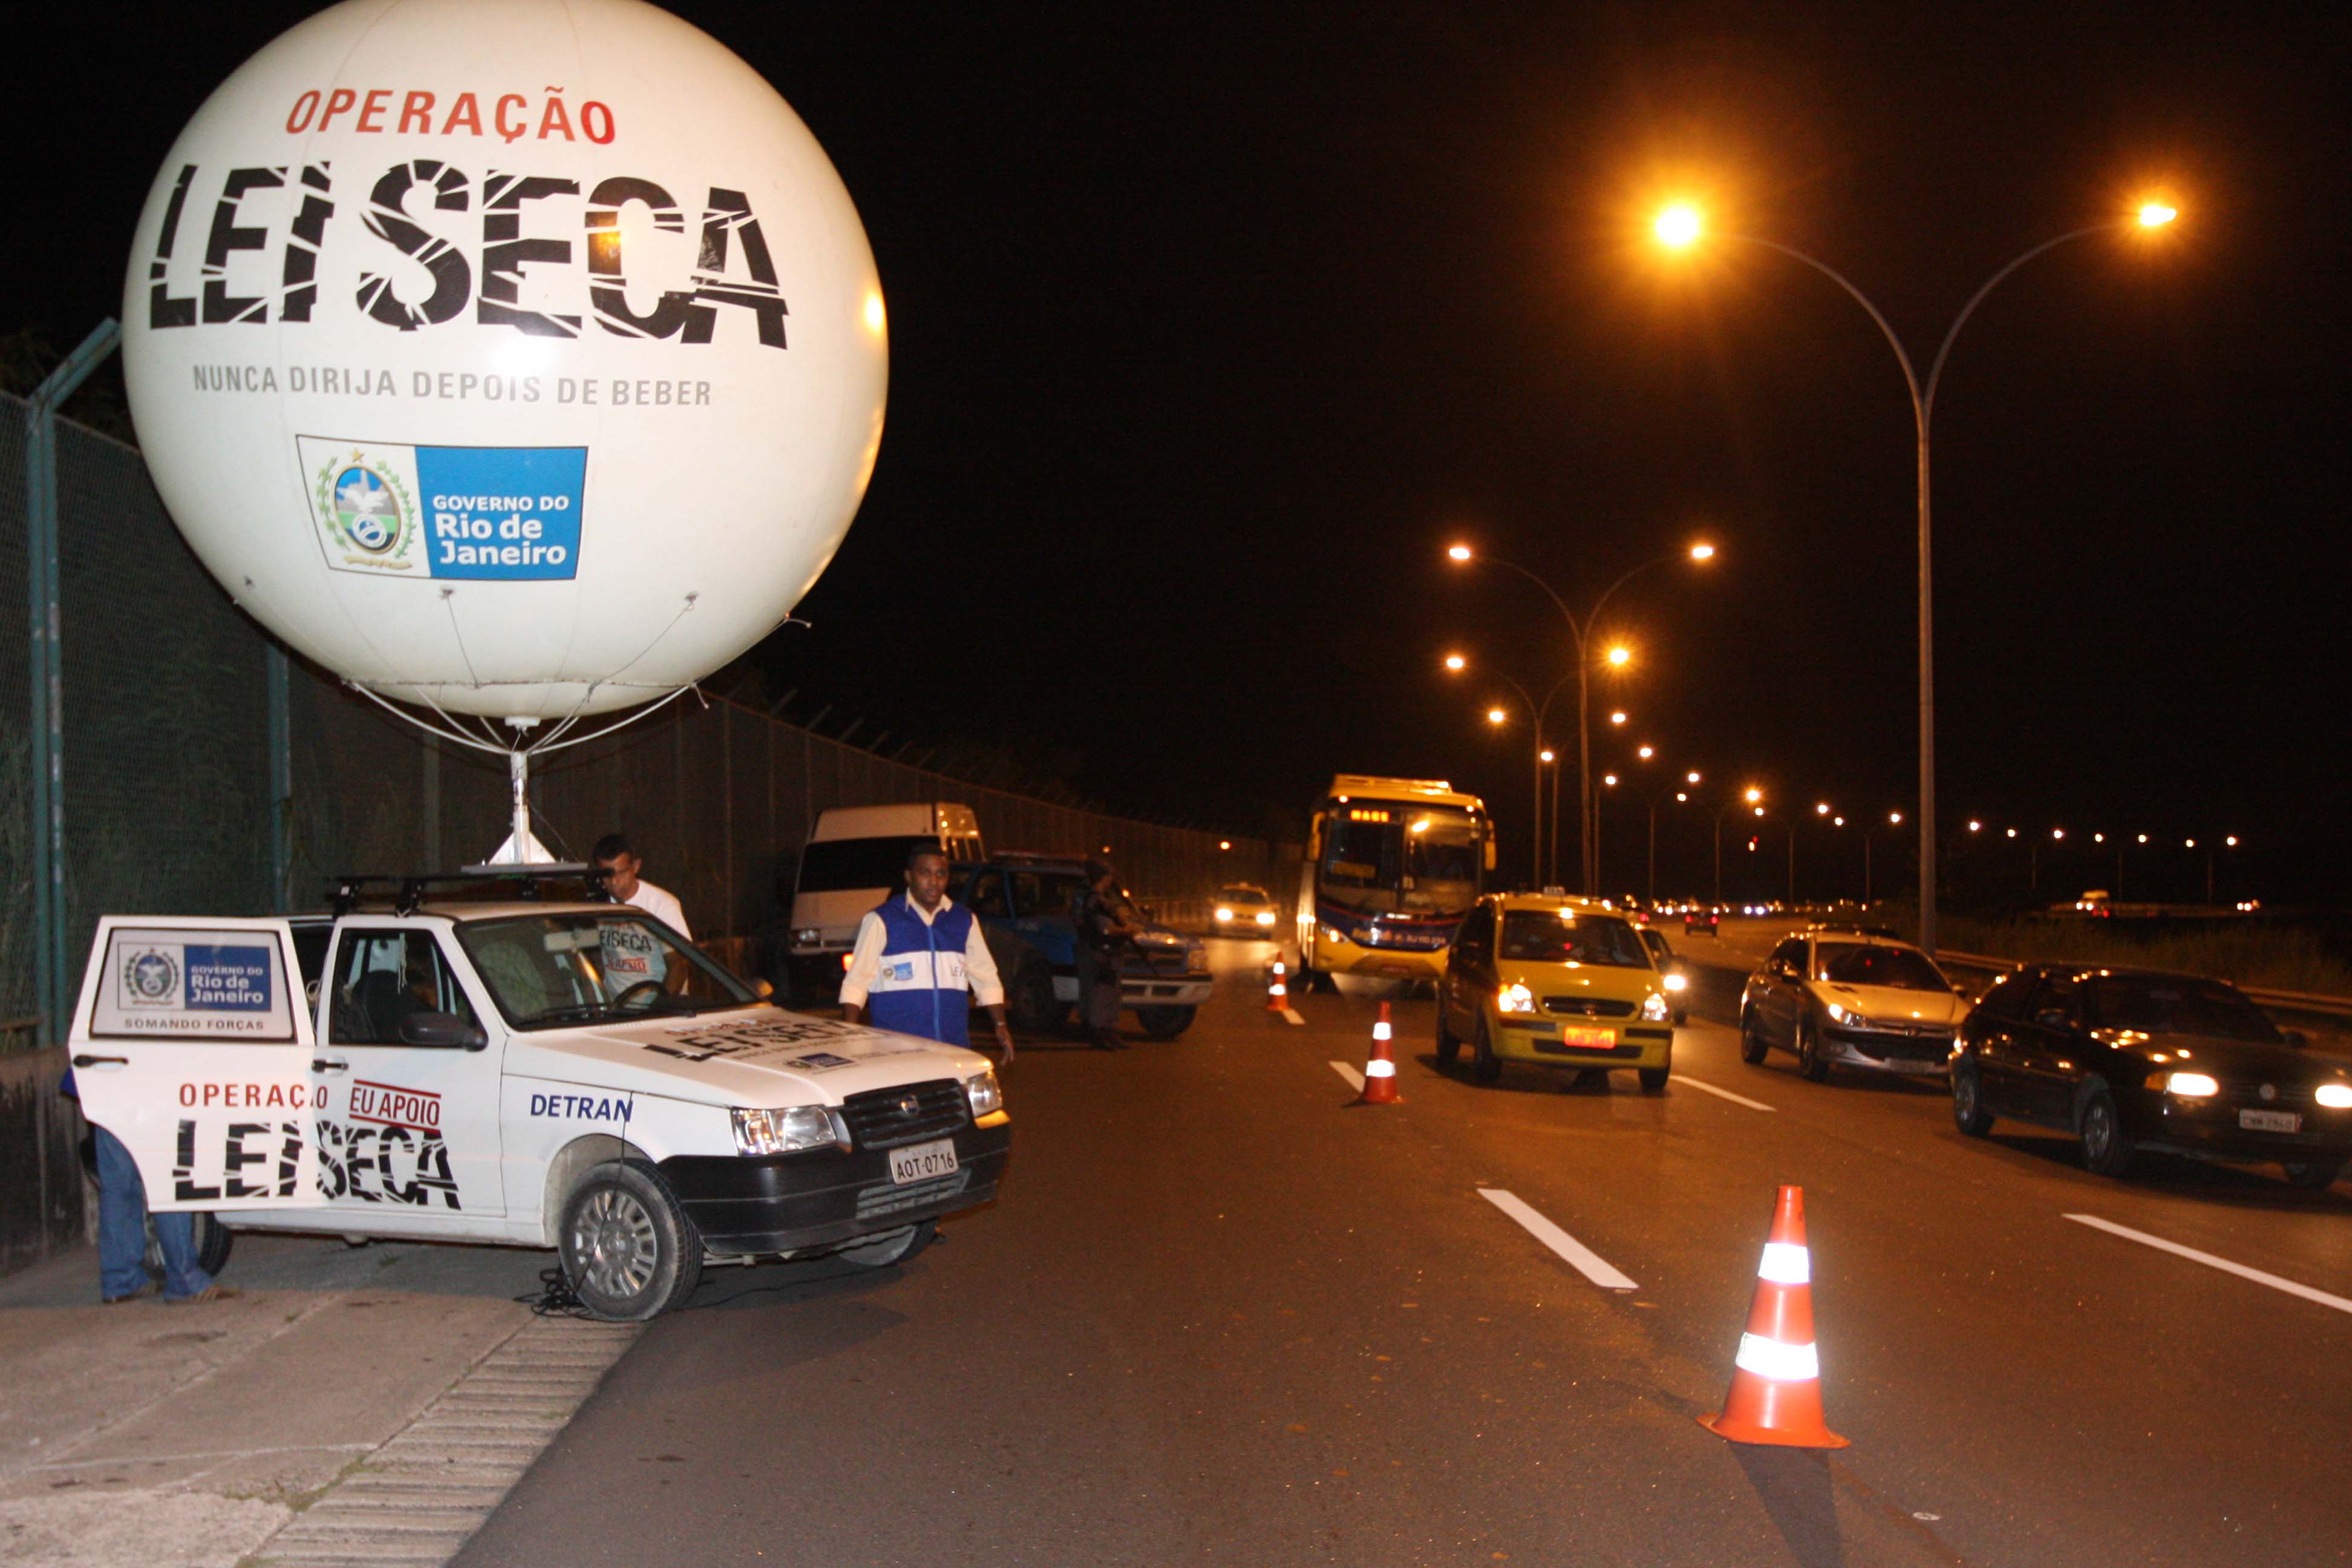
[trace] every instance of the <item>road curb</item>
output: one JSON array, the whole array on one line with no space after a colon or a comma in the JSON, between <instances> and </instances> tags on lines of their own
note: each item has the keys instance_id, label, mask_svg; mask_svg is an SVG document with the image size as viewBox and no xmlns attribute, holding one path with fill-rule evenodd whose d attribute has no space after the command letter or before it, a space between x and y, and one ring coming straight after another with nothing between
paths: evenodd
<instances>
[{"instance_id":1,"label":"road curb","mask_svg":"<svg viewBox=\"0 0 2352 1568\"><path fill-rule=\"evenodd\" d=\"M642 1330L638 1327L549 1317L534 1319L500 1342L386 1442L349 1468L337 1481L243 1561L252 1568L438 1568L454 1557L563 1427Z\"/></svg>"}]
</instances>

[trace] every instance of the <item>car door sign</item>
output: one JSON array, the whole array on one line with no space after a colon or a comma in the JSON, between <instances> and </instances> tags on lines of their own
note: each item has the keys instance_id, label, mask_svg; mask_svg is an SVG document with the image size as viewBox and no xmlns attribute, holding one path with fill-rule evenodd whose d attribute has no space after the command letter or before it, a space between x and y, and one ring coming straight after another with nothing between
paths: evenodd
<instances>
[{"instance_id":1,"label":"car door sign","mask_svg":"<svg viewBox=\"0 0 2352 1568\"><path fill-rule=\"evenodd\" d=\"M184 1036L289 1042L295 1034L274 945L266 932L238 933L124 926L110 931L105 971L91 1009L90 1028L94 1038Z\"/></svg>"}]
</instances>

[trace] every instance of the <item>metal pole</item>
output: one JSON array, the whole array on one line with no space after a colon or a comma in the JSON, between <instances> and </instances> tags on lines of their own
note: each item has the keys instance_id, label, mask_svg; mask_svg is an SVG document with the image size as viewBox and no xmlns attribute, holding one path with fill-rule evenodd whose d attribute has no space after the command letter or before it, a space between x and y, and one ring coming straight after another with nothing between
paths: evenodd
<instances>
[{"instance_id":1,"label":"metal pole","mask_svg":"<svg viewBox=\"0 0 2352 1568\"><path fill-rule=\"evenodd\" d=\"M1655 903L1655 823L1656 805L1655 796L1651 796L1648 802L1648 848L1645 900L1653 907Z\"/></svg>"},{"instance_id":2,"label":"metal pole","mask_svg":"<svg viewBox=\"0 0 2352 1568\"><path fill-rule=\"evenodd\" d=\"M1711 813L1714 828L1714 884L1713 903L1721 905L1720 815L1717 811Z\"/></svg>"},{"instance_id":3,"label":"metal pole","mask_svg":"<svg viewBox=\"0 0 2352 1568\"><path fill-rule=\"evenodd\" d=\"M1543 797L1540 727L1538 722L1533 752L1534 777L1531 802L1531 827L1534 845L1531 881L1533 889L1540 889L1545 884L1543 873Z\"/></svg>"},{"instance_id":4,"label":"metal pole","mask_svg":"<svg viewBox=\"0 0 2352 1568\"><path fill-rule=\"evenodd\" d=\"M1581 893L1590 898L1594 893L1594 857L1591 825L1591 805L1589 710L1589 667L1583 633L1580 629L1575 631L1574 643L1578 672L1580 810L1580 881Z\"/></svg>"},{"instance_id":5,"label":"metal pole","mask_svg":"<svg viewBox=\"0 0 2352 1568\"><path fill-rule=\"evenodd\" d=\"M27 551L30 626L30 761L33 778L32 862L34 900L35 995L44 1044L62 1041L70 1025L67 967L68 911L65 874L59 525L58 500L56 410L119 343L120 325L110 317L100 324L34 391L26 405Z\"/></svg>"},{"instance_id":6,"label":"metal pole","mask_svg":"<svg viewBox=\"0 0 2352 1568\"><path fill-rule=\"evenodd\" d=\"M1865 870L1864 904L1866 909L1872 900L1872 858L1871 854L1872 839L1869 830L1866 826L1864 833Z\"/></svg>"}]
</instances>

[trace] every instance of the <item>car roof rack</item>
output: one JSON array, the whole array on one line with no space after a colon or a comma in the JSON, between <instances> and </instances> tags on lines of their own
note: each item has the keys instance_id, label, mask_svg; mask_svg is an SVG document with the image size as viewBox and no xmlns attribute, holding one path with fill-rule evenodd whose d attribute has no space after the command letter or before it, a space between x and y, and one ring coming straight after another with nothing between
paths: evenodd
<instances>
[{"instance_id":1,"label":"car roof rack","mask_svg":"<svg viewBox=\"0 0 2352 1568\"><path fill-rule=\"evenodd\" d=\"M428 889L472 889L505 882L520 883L519 897L527 901L541 901L543 883L554 881L585 882L590 900L613 901L604 882L606 871L583 862L545 862L524 865L478 865L453 873L350 873L331 879L333 915L340 920L373 888L394 888L394 913L403 916L414 914L423 903Z\"/></svg>"}]
</instances>

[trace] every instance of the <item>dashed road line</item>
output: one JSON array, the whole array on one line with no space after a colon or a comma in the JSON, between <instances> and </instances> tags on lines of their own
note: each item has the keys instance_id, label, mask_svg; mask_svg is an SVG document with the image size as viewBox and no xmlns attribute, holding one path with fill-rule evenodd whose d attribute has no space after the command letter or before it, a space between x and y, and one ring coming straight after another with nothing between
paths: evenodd
<instances>
[{"instance_id":1,"label":"dashed road line","mask_svg":"<svg viewBox=\"0 0 2352 1568\"><path fill-rule=\"evenodd\" d=\"M1288 1025L1304 1026L1306 1020L1295 1008L1286 1007L1281 1010L1281 1015Z\"/></svg>"},{"instance_id":2,"label":"dashed road line","mask_svg":"<svg viewBox=\"0 0 2352 1568\"><path fill-rule=\"evenodd\" d=\"M1671 1082L1678 1086L1687 1086L1759 1111L1772 1112L1776 1110L1776 1107L1719 1087L1711 1083L1679 1073L1672 1075Z\"/></svg>"},{"instance_id":3,"label":"dashed road line","mask_svg":"<svg viewBox=\"0 0 2352 1568\"><path fill-rule=\"evenodd\" d=\"M2352 1314L2352 1300L2096 1216L2084 1214L2064 1214L2065 1218L2210 1267L2339 1311Z\"/></svg>"},{"instance_id":4,"label":"dashed road line","mask_svg":"<svg viewBox=\"0 0 2352 1568\"><path fill-rule=\"evenodd\" d=\"M1512 1193L1505 1190L1479 1188L1478 1193L1592 1282L1606 1289L1627 1291L1637 1289L1636 1283Z\"/></svg>"},{"instance_id":5,"label":"dashed road line","mask_svg":"<svg viewBox=\"0 0 2352 1568\"><path fill-rule=\"evenodd\" d=\"M1328 1064L1350 1087L1360 1093L1365 1086L1364 1077L1359 1069L1342 1061L1331 1060Z\"/></svg>"}]
</instances>

